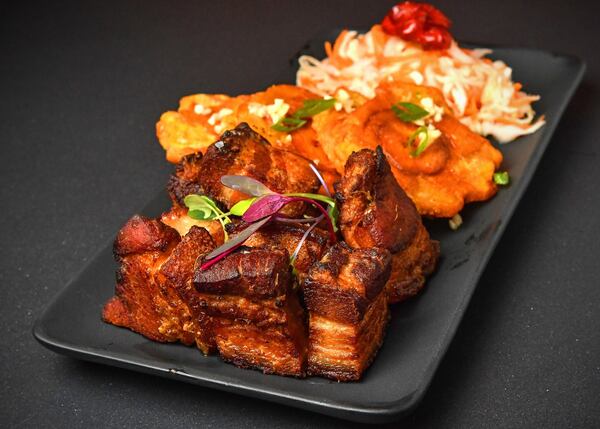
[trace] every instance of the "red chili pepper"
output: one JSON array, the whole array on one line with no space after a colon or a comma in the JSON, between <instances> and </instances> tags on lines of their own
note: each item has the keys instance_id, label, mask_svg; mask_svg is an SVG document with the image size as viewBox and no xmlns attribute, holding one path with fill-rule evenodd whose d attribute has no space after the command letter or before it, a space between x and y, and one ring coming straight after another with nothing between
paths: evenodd
<instances>
[{"instance_id":1,"label":"red chili pepper","mask_svg":"<svg viewBox=\"0 0 600 429\"><path fill-rule=\"evenodd\" d=\"M405 40L415 42L421 44L424 50L446 49L451 45L452 37L449 31L451 22L440 10L429 4L406 1L394 6L385 17L382 22L382 28L386 33L400 37Z\"/></svg>"}]
</instances>

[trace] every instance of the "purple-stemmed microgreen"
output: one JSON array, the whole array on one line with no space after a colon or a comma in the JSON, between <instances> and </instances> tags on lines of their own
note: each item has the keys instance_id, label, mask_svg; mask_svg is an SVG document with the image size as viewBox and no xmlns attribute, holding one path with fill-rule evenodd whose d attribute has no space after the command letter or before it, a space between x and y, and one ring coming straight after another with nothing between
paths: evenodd
<instances>
[{"instance_id":1,"label":"purple-stemmed microgreen","mask_svg":"<svg viewBox=\"0 0 600 429\"><path fill-rule=\"evenodd\" d=\"M287 193L286 196L295 197L300 197L323 202L327 204L327 216L331 223L334 232L338 232L337 222L338 224L339 212L335 200L331 197L324 196L319 194L305 193Z\"/></svg>"},{"instance_id":2,"label":"purple-stemmed microgreen","mask_svg":"<svg viewBox=\"0 0 600 429\"><path fill-rule=\"evenodd\" d=\"M321 174L313 163L309 163L309 166L318 179L328 197L332 198L332 195L329 190L325 180L324 179Z\"/></svg>"},{"instance_id":3,"label":"purple-stemmed microgreen","mask_svg":"<svg viewBox=\"0 0 600 429\"><path fill-rule=\"evenodd\" d=\"M284 223L312 223L318 220L320 218L316 217L296 218L291 218L283 216L278 215L273 218L276 221ZM322 220L321 218L319 221Z\"/></svg>"},{"instance_id":4,"label":"purple-stemmed microgreen","mask_svg":"<svg viewBox=\"0 0 600 429\"><path fill-rule=\"evenodd\" d=\"M257 180L250 177L238 175L225 175L220 178L223 185L253 197L239 201L233 205L228 213L221 212L214 202L205 196L193 195L186 197L186 204L190 209L190 216L197 215L204 219L218 219L225 227L225 219L230 222L228 215L240 216L244 222L249 224L244 230L232 236L206 256L200 270L207 269L237 249L253 234L270 221L301 223L312 223L304 233L290 259L292 266L309 234L325 219L332 243L336 241L337 221L338 213L336 204L323 178L314 165L309 164L311 168L321 183L327 195L308 193L291 193L281 194L273 191ZM322 213L317 217L309 217L294 219L281 215L280 211L287 205L295 202L301 202L311 205Z\"/></svg>"},{"instance_id":5,"label":"purple-stemmed microgreen","mask_svg":"<svg viewBox=\"0 0 600 429\"><path fill-rule=\"evenodd\" d=\"M238 233L231 236L229 240L222 245L218 247L204 257L204 262L200 267L201 272L209 268L220 260L224 258L238 248L253 234L264 225L271 220L269 216L259 221L250 224L245 229Z\"/></svg>"},{"instance_id":6,"label":"purple-stemmed microgreen","mask_svg":"<svg viewBox=\"0 0 600 429\"><path fill-rule=\"evenodd\" d=\"M243 213L242 218L245 222L254 222L268 216L278 213L289 201L291 198L281 194L268 194L259 198L250 205L247 210Z\"/></svg>"},{"instance_id":7,"label":"purple-stemmed microgreen","mask_svg":"<svg viewBox=\"0 0 600 429\"><path fill-rule=\"evenodd\" d=\"M314 229L325 217L324 215L320 215L320 216L316 218L315 222L305 231L302 237L298 243L290 259L290 263L293 269L293 273L297 275L297 271L295 267L295 263L299 253L304 243L310 234Z\"/></svg>"},{"instance_id":8,"label":"purple-stemmed microgreen","mask_svg":"<svg viewBox=\"0 0 600 429\"><path fill-rule=\"evenodd\" d=\"M269 194L275 194L275 192L271 190L261 182L251 177L239 175L223 175L220 180L223 185L229 188L255 197L258 197Z\"/></svg>"},{"instance_id":9,"label":"purple-stemmed microgreen","mask_svg":"<svg viewBox=\"0 0 600 429\"><path fill-rule=\"evenodd\" d=\"M304 202L318 209L327 220L327 224L330 234L330 241L336 242L335 230L332 219L331 219L327 210L320 204L312 198L303 195L314 195L312 194L301 194L304 196L297 196L297 194L269 194L257 199L248 209L241 218L246 222L254 222L267 216L272 216L276 214L286 205L295 202Z\"/></svg>"}]
</instances>

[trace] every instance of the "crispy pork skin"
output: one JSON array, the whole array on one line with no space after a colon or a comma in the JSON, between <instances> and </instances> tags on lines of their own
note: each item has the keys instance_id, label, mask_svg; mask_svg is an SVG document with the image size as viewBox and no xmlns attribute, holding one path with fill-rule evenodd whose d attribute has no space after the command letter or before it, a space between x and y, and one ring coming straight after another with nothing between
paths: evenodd
<instances>
[{"instance_id":1,"label":"crispy pork skin","mask_svg":"<svg viewBox=\"0 0 600 429\"><path fill-rule=\"evenodd\" d=\"M234 129L225 132L218 141L208 147L204 156L199 153L185 156L179 163L168 184L169 194L174 204L181 206L186 195L197 193L204 194L213 199L224 208L228 209L242 199L249 196L224 186L221 182L221 177L225 175L242 175L251 177L261 182L273 191L281 193L302 192L315 193L320 187L320 183L309 166L309 161L301 156L291 152L273 147L260 135L254 131L245 123L241 123ZM292 204L284 212L297 216L303 204Z\"/></svg>"},{"instance_id":2,"label":"crispy pork skin","mask_svg":"<svg viewBox=\"0 0 600 429\"><path fill-rule=\"evenodd\" d=\"M425 228L421 223L411 244L402 251L392 255L392 272L386 288L389 298L390 303L397 303L403 301L416 295L423 289L426 279L435 269L440 252L439 241L431 240Z\"/></svg>"},{"instance_id":3,"label":"crispy pork skin","mask_svg":"<svg viewBox=\"0 0 600 429\"><path fill-rule=\"evenodd\" d=\"M395 303L414 295L423 288L425 277L433 271L439 254L439 243L430 239L415 206L396 181L381 147L377 147L375 151L366 149L355 152L348 158L342 180L336 184L336 198L340 206L340 229L345 240L350 246L358 248L382 247L388 249L393 255L392 273L387 287L390 302Z\"/></svg>"},{"instance_id":4,"label":"crispy pork skin","mask_svg":"<svg viewBox=\"0 0 600 429\"><path fill-rule=\"evenodd\" d=\"M311 375L318 375L341 381L350 381L360 379L364 371L370 364L382 343L389 316L387 297L384 287L390 275L391 267L391 257L389 251L383 248L353 249L344 242L340 242L329 249L325 256L311 268L303 285L304 298L309 314L309 341L308 370Z\"/></svg>"},{"instance_id":5,"label":"crispy pork skin","mask_svg":"<svg viewBox=\"0 0 600 429\"><path fill-rule=\"evenodd\" d=\"M184 207L184 199L187 195L194 194L202 194L202 188L198 178L199 178L202 162L202 154L198 152L186 156L176 165L174 174L172 174L167 185L167 190L172 201L175 206Z\"/></svg>"},{"instance_id":6,"label":"crispy pork skin","mask_svg":"<svg viewBox=\"0 0 600 429\"><path fill-rule=\"evenodd\" d=\"M158 221L135 215L129 220L119 232L114 243L114 250L115 258L120 264L117 274L117 282L115 290L115 296L106 303L103 312L103 320L116 325L126 327L156 341L167 342L180 340L178 336L169 331L162 330L163 323L170 313L169 304L160 293L160 289L155 278L155 274L174 248L180 242L179 234L174 230Z\"/></svg>"},{"instance_id":7,"label":"crispy pork skin","mask_svg":"<svg viewBox=\"0 0 600 429\"><path fill-rule=\"evenodd\" d=\"M221 182L221 177L225 175L242 175L251 177L261 182L273 191L281 193L306 192L316 192L320 186L318 179L310 168L308 160L292 152L275 148L266 140L252 129L245 123L241 123L235 129L227 131L222 135L220 140L210 146L202 159L196 181L200 184L202 192L228 209L240 200L249 196L224 186ZM303 204L296 204L296 209Z\"/></svg>"},{"instance_id":8,"label":"crispy pork skin","mask_svg":"<svg viewBox=\"0 0 600 429\"><path fill-rule=\"evenodd\" d=\"M215 248L215 242L207 230L193 225L160 268L158 274L158 283L162 295L167 298L176 316L168 322L163 322L162 329L176 332L180 331L181 335L185 335L186 341L181 341L188 344L190 336L201 351L206 354L214 350L214 342L211 331L195 316L195 312L186 298L194 291L192 281L196 260L211 251Z\"/></svg>"},{"instance_id":9,"label":"crispy pork skin","mask_svg":"<svg viewBox=\"0 0 600 429\"><path fill-rule=\"evenodd\" d=\"M305 313L299 301L289 264L289 253L284 249L264 249L243 247L205 270L200 269L201 260L197 262L193 282L197 292L196 296L199 319L210 325L218 351L222 359L241 367L261 369L263 372L301 377L305 374L306 364L307 337Z\"/></svg>"},{"instance_id":10,"label":"crispy pork skin","mask_svg":"<svg viewBox=\"0 0 600 429\"><path fill-rule=\"evenodd\" d=\"M206 333L193 317L188 305L180 298L179 290L191 284L196 257L214 249L214 243L210 235L205 229L194 226L182 240L177 231L157 220L134 215L126 224L117 235L114 246L115 256L120 265L117 274L117 283L114 297L107 302L103 311L103 318L106 322L119 326L126 327L155 341L166 342L180 341L185 344L190 345L195 343L204 351L208 350Z\"/></svg>"}]
</instances>

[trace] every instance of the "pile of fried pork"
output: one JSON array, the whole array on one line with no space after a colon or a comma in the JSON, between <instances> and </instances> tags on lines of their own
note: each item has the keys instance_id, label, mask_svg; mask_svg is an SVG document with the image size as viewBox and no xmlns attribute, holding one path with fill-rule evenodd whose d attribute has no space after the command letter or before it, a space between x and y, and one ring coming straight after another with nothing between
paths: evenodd
<instances>
[{"instance_id":1,"label":"pile of fried pork","mask_svg":"<svg viewBox=\"0 0 600 429\"><path fill-rule=\"evenodd\" d=\"M322 224L309 231L306 223L271 220L250 236L243 245L207 267L206 256L223 243L227 236L218 220L196 220L189 216L183 199L190 194L205 195L225 212L249 196L221 184L224 175L250 176L277 193L318 193L322 187L307 159L297 153L273 146L244 122L223 134L204 151L182 156L167 186L173 207L156 220L134 215L115 238L114 253L119 266L115 294L104 306L103 319L108 323L128 328L155 341L195 345L205 354L215 354L239 367L259 369L266 373L300 377L321 376L340 381L359 380L381 347L390 315L389 305L417 295L434 269L439 255L439 245L429 235L414 204L399 185L381 147L363 149L352 153L346 160L343 172L334 186L334 196L339 215L339 229L334 240ZM301 203L287 205L285 215L297 220L311 211L310 205ZM227 233L231 236L249 227L241 218L227 225ZM292 267L289 259L302 242Z\"/></svg>"}]
</instances>

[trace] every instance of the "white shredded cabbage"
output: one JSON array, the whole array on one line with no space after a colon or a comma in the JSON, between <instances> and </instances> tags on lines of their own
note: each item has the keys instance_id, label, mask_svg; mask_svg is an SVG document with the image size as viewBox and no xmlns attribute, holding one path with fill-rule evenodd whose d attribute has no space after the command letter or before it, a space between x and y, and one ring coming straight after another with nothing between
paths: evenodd
<instances>
[{"instance_id":1,"label":"white shredded cabbage","mask_svg":"<svg viewBox=\"0 0 600 429\"><path fill-rule=\"evenodd\" d=\"M423 51L419 45L405 41L398 37L388 36L379 55L371 31L363 34L348 30L336 43L336 53L346 64L342 67L336 67L329 58L320 60L307 55L300 57L296 84L322 96L333 96L339 88L349 89L370 98L375 97L375 90L383 79L403 79L422 85L438 88L456 117L476 133L492 136L501 143L509 142L520 136L533 133L544 125L544 117L539 117L534 123L535 113L531 105L541 97L534 95L529 95L521 91L512 80L512 69L501 61L492 61L485 56L492 52L487 49L462 50L454 40L449 49L434 54L430 51Z\"/></svg>"}]
</instances>

